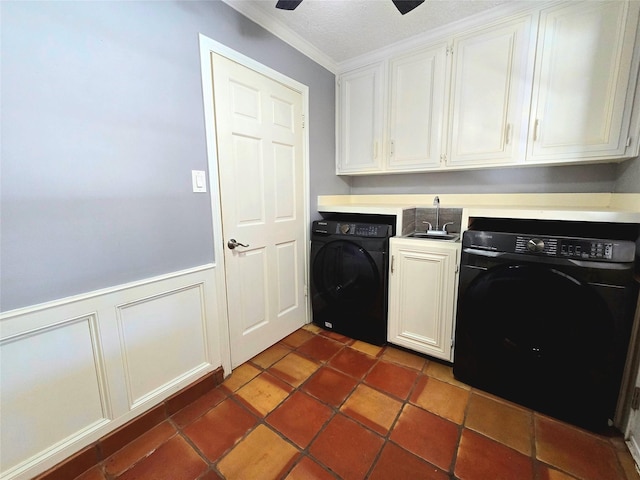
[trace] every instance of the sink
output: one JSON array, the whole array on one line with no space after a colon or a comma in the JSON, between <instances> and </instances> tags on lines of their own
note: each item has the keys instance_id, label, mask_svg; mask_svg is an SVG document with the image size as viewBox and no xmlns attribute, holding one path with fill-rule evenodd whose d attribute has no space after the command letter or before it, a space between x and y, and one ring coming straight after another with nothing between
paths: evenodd
<instances>
[{"instance_id":1,"label":"sink","mask_svg":"<svg viewBox=\"0 0 640 480\"><path fill-rule=\"evenodd\" d=\"M439 240L454 241L458 239L460 235L457 233L448 233L437 231L427 231L425 232L413 232L406 235L406 237L413 238L428 239Z\"/></svg>"}]
</instances>

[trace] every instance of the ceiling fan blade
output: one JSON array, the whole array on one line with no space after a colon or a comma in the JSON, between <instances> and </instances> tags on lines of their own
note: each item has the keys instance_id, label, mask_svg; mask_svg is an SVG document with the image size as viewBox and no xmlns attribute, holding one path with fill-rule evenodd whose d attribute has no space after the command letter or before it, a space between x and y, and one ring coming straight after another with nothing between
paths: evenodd
<instances>
[{"instance_id":1,"label":"ceiling fan blade","mask_svg":"<svg viewBox=\"0 0 640 480\"><path fill-rule=\"evenodd\" d=\"M401 14L404 15L417 7L426 0L392 0L392 1Z\"/></svg>"},{"instance_id":2,"label":"ceiling fan blade","mask_svg":"<svg viewBox=\"0 0 640 480\"><path fill-rule=\"evenodd\" d=\"M289 10L293 10L303 1L301 0L278 0L276 6L276 8L280 9Z\"/></svg>"}]
</instances>

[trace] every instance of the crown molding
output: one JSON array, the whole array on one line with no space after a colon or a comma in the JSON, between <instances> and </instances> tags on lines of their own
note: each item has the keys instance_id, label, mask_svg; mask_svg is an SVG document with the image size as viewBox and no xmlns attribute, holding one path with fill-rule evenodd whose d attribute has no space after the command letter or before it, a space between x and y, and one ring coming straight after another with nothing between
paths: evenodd
<instances>
[{"instance_id":1,"label":"crown molding","mask_svg":"<svg viewBox=\"0 0 640 480\"><path fill-rule=\"evenodd\" d=\"M478 28L483 28L495 22L501 22L513 17L524 14L536 12L547 6L557 4L560 0L520 0L508 4L504 4L435 28L350 59L337 63L337 74L375 63L399 54L405 53L441 42L450 40L454 35Z\"/></svg>"},{"instance_id":2,"label":"crown molding","mask_svg":"<svg viewBox=\"0 0 640 480\"><path fill-rule=\"evenodd\" d=\"M336 62L317 48L289 28L281 22L265 14L261 11L248 3L241 0L221 0L246 17L259 25L288 44L331 72L335 74L338 70Z\"/></svg>"}]
</instances>

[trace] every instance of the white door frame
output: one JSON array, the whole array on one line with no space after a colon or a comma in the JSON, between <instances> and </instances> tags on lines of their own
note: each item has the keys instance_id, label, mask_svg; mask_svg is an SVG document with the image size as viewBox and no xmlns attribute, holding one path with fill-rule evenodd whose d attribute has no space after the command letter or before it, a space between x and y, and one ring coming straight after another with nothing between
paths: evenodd
<instances>
[{"instance_id":1,"label":"white door frame","mask_svg":"<svg viewBox=\"0 0 640 480\"><path fill-rule=\"evenodd\" d=\"M216 53L283 84L302 95L303 104L302 109L306 125L303 131L304 225L308 225L310 203L308 194L309 190L309 90L308 86L294 80L206 36L199 34L200 56L206 140L209 177L209 189L212 211L212 224L214 240L214 261L215 285L218 309L218 320L221 358L225 376L231 374L231 358L227 301L227 288L225 272L224 247L225 248L222 229L222 216L218 170L218 162L213 91L212 92L213 78L211 64L211 52ZM304 236L305 250L305 275L303 287L306 293L309 283L308 253L309 235L308 228L305 228ZM307 319L309 319L308 295L305 294Z\"/></svg>"}]
</instances>

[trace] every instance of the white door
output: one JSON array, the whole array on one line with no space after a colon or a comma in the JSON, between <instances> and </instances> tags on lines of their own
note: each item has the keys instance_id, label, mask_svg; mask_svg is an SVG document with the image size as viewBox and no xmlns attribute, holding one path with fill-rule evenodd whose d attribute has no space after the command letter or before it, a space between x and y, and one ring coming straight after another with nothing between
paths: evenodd
<instances>
[{"instance_id":1,"label":"white door","mask_svg":"<svg viewBox=\"0 0 640 480\"><path fill-rule=\"evenodd\" d=\"M305 284L306 257L304 207L304 169L302 95L279 82L219 55L213 54L213 77L219 176L226 276L231 358L232 367L237 366L275 343L306 323ZM239 245L231 248L234 239Z\"/></svg>"},{"instance_id":2,"label":"white door","mask_svg":"<svg viewBox=\"0 0 640 480\"><path fill-rule=\"evenodd\" d=\"M626 428L626 442L630 452L632 455L636 464L640 464L640 412L634 404L629 412L629 419ZM635 387L640 389L640 370L635 379Z\"/></svg>"}]
</instances>

